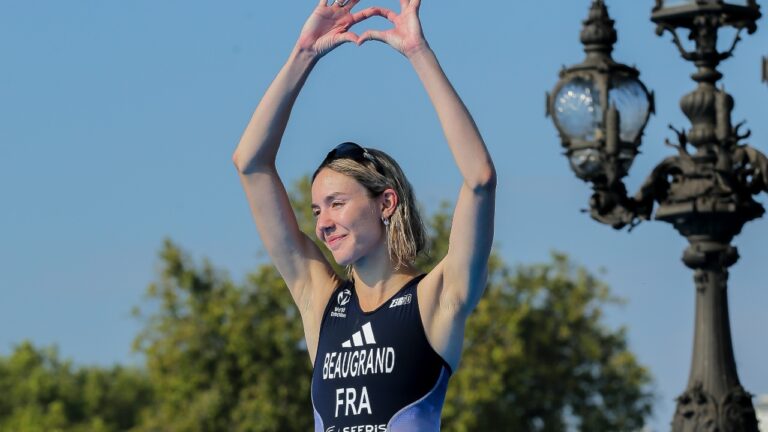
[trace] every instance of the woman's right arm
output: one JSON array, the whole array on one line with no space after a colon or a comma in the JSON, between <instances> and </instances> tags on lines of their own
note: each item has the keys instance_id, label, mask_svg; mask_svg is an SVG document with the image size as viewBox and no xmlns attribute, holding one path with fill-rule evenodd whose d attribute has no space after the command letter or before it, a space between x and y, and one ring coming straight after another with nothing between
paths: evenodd
<instances>
[{"instance_id":1,"label":"woman's right arm","mask_svg":"<svg viewBox=\"0 0 768 432\"><path fill-rule=\"evenodd\" d=\"M292 209L284 186L275 167L276 155L294 103L309 74L318 60L324 55L345 42L356 42L358 36L348 30L353 24L366 18L367 13L350 14L350 9L360 0L352 0L342 8L336 4L328 6L326 0L321 0L303 27L300 37L288 60L266 92L249 122L233 155L233 161L237 169L249 203L252 214L264 245L273 262L288 286L295 301L303 316L308 309L321 309L335 287L334 272L320 251L311 239L301 232ZM317 305L323 299L322 306Z\"/></svg>"},{"instance_id":2,"label":"woman's right arm","mask_svg":"<svg viewBox=\"0 0 768 432\"><path fill-rule=\"evenodd\" d=\"M304 290L310 286L312 278L319 279L318 287L328 285L333 272L316 246L299 228L284 185L277 172L275 164L276 155L294 102L313 66L313 59L307 54L295 49L290 57L266 92L249 122L233 155L233 162L237 169L253 217L265 248L289 288L295 302L303 314L312 305L311 290Z\"/></svg>"}]
</instances>

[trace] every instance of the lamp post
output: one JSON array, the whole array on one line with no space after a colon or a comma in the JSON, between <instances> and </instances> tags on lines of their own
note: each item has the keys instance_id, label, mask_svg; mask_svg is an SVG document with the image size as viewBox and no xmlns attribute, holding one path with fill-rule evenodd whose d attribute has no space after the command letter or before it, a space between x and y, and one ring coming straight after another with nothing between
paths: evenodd
<instances>
[{"instance_id":1,"label":"lamp post","mask_svg":"<svg viewBox=\"0 0 768 432\"><path fill-rule=\"evenodd\" d=\"M547 93L547 114L551 115L560 134L565 153L575 174L584 181L592 182L594 192L590 204L592 218L619 228L635 222L635 203L628 199L622 178L626 176L639 148L642 132L654 108L654 97L639 79L639 73L636 69L614 61L610 54L618 37L603 1L594 1L581 33L581 40L585 47L586 59L580 64L561 70L560 78L551 95Z\"/></svg>"},{"instance_id":2,"label":"lamp post","mask_svg":"<svg viewBox=\"0 0 768 432\"><path fill-rule=\"evenodd\" d=\"M768 57L763 57L762 60L762 81L768 83Z\"/></svg>"},{"instance_id":3,"label":"lamp post","mask_svg":"<svg viewBox=\"0 0 768 432\"><path fill-rule=\"evenodd\" d=\"M768 190L768 158L742 141L751 134L739 132L743 124L731 125L732 97L714 84L723 76L717 69L718 64L732 55L743 31L754 32L761 13L755 0L657 0L651 16L659 35L669 31L682 57L698 68L692 76L697 88L682 98L680 106L693 125L689 131L675 130L677 143L666 143L677 149L677 155L667 157L656 166L634 197L628 197L623 181L639 146L643 128L654 107L653 97L637 79L637 70L613 62L609 55L617 35L603 0L594 0L580 36L588 56L584 63L563 70L552 94L547 96L547 112L552 116L576 176L592 184L593 194L589 204L592 218L617 229L653 218L672 224L690 243L683 255L683 262L694 271L696 310L693 356L687 388L679 398L671 429L676 432L711 431L738 431L757 432L757 421L751 398L739 382L732 347L727 298L728 268L738 260L738 252L730 243L746 222L761 217L765 210L752 196ZM728 51L717 51L718 29L730 25L739 31ZM687 52L677 33L680 28L688 29L696 49Z\"/></svg>"}]
</instances>

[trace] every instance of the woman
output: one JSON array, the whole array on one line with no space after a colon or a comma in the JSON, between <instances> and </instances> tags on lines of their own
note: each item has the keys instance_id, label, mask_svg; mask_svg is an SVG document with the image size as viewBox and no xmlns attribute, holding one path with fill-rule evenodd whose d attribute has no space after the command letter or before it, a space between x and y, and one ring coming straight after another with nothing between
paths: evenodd
<instances>
[{"instance_id":1,"label":"woman","mask_svg":"<svg viewBox=\"0 0 768 432\"><path fill-rule=\"evenodd\" d=\"M495 170L489 154L471 116L445 76L422 33L419 15L420 0L401 0L401 13L374 6L355 13L350 11L360 0L338 0L330 6L321 0L304 26L295 48L256 109L233 156L257 226L266 249L286 283L301 314L308 350L313 363L312 396L317 432L438 431L448 378L459 364L466 319L479 300L487 279L487 263L492 242L495 193ZM312 185L312 205L316 220L316 234L339 264L350 268L349 281L338 278L314 242L300 231L275 165L276 156L293 104L311 70L322 57L344 42L362 43L376 40L389 45L409 59L432 101L463 180L455 208L447 256L427 275L420 275L412 262L424 244L425 236L410 187L396 163L383 152L345 143L332 150L316 171ZM388 31L367 31L359 36L349 30L353 25L373 16L382 16L395 25Z\"/></svg>"}]
</instances>

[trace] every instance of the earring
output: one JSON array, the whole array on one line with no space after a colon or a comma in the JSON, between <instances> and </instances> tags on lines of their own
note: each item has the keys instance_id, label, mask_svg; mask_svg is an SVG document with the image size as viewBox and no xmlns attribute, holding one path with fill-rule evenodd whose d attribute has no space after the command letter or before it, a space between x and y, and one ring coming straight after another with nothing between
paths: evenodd
<instances>
[{"instance_id":1,"label":"earring","mask_svg":"<svg viewBox=\"0 0 768 432\"><path fill-rule=\"evenodd\" d=\"M389 219L382 216L381 220L385 227L388 227L390 222Z\"/></svg>"}]
</instances>

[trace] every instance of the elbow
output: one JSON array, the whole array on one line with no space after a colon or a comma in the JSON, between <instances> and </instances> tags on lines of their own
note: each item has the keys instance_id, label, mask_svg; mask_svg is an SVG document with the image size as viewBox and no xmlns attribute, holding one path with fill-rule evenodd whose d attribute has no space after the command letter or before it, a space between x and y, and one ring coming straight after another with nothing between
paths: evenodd
<instances>
[{"instance_id":1,"label":"elbow","mask_svg":"<svg viewBox=\"0 0 768 432\"><path fill-rule=\"evenodd\" d=\"M495 191L497 183L497 177L495 168L492 163L488 163L471 181L466 181L470 189L476 192L490 192Z\"/></svg>"},{"instance_id":2,"label":"elbow","mask_svg":"<svg viewBox=\"0 0 768 432\"><path fill-rule=\"evenodd\" d=\"M260 165L258 162L258 158L243 158L236 150L232 156L232 161L238 173L243 174L247 174L255 172L259 170Z\"/></svg>"},{"instance_id":3,"label":"elbow","mask_svg":"<svg viewBox=\"0 0 768 432\"><path fill-rule=\"evenodd\" d=\"M235 167L239 173L242 173L244 168L242 164L238 155L237 151L235 151L232 156L232 161Z\"/></svg>"},{"instance_id":4,"label":"elbow","mask_svg":"<svg viewBox=\"0 0 768 432\"><path fill-rule=\"evenodd\" d=\"M232 157L232 161L235 167L240 174L248 174L256 172L274 170L275 166L276 154L259 147L255 151L246 147L238 146L233 153Z\"/></svg>"}]
</instances>

